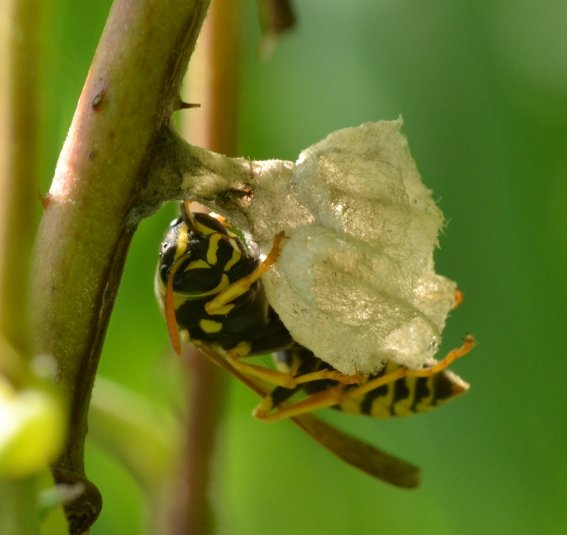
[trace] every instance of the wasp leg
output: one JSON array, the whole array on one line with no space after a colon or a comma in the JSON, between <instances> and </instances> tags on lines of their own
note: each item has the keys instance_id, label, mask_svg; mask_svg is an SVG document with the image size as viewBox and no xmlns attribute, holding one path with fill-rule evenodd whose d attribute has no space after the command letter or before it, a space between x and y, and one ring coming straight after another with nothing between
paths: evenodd
<instances>
[{"instance_id":1,"label":"wasp leg","mask_svg":"<svg viewBox=\"0 0 567 535\"><path fill-rule=\"evenodd\" d=\"M270 252L263 262L250 274L236 281L222 291L213 299L204 306L208 314L213 315L223 308L226 304L230 303L248 291L253 284L276 262L281 250L283 240L285 239L285 234L281 232L274 237L272 248Z\"/></svg>"},{"instance_id":2,"label":"wasp leg","mask_svg":"<svg viewBox=\"0 0 567 535\"><path fill-rule=\"evenodd\" d=\"M177 325L174 300L173 283L174 277L177 271L185 259L185 255L181 255L172 265L168 272L164 302L164 314L168 333L173 349L177 355L181 355L181 341ZM187 335L189 338L189 334L187 330Z\"/></svg>"},{"instance_id":3,"label":"wasp leg","mask_svg":"<svg viewBox=\"0 0 567 535\"><path fill-rule=\"evenodd\" d=\"M452 308L453 310L459 307L462 303L464 299L464 295L460 290L456 289L455 292L454 298L454 302Z\"/></svg>"},{"instance_id":4,"label":"wasp leg","mask_svg":"<svg viewBox=\"0 0 567 535\"><path fill-rule=\"evenodd\" d=\"M322 380L333 380L343 384L357 384L361 382L361 377L358 375L345 375L335 370L324 369L296 376L291 372L281 371L266 367L247 363L241 361L238 355L229 350L226 354L226 358L230 365L242 373L259 378L270 384L287 388L294 388L305 383Z\"/></svg>"},{"instance_id":5,"label":"wasp leg","mask_svg":"<svg viewBox=\"0 0 567 535\"><path fill-rule=\"evenodd\" d=\"M271 422L298 416L307 413L337 405L344 399L346 390L344 385L340 385L308 396L308 397L300 401L284 406L276 407L270 393L259 403L253 411L253 416L261 420Z\"/></svg>"},{"instance_id":6,"label":"wasp leg","mask_svg":"<svg viewBox=\"0 0 567 535\"><path fill-rule=\"evenodd\" d=\"M254 410L253 414L256 418L266 421L276 421L293 417L313 411L338 405L345 399L361 397L374 390L384 385L389 384L406 377L429 377L443 371L454 361L470 352L474 346L474 340L473 336L467 336L462 346L449 352L446 357L431 367L416 370L400 367L393 371L365 382L359 386L347 389L344 383L311 395L300 401L286 406L277 407L271 395L267 395Z\"/></svg>"},{"instance_id":7,"label":"wasp leg","mask_svg":"<svg viewBox=\"0 0 567 535\"><path fill-rule=\"evenodd\" d=\"M402 366L387 374L371 380L366 383L348 391L348 397L357 397L362 396L382 386L406 377L430 377L446 369L454 361L470 352L474 346L475 342L473 337L468 335L461 346L451 351L441 360L432 366L419 369L409 369Z\"/></svg>"}]
</instances>

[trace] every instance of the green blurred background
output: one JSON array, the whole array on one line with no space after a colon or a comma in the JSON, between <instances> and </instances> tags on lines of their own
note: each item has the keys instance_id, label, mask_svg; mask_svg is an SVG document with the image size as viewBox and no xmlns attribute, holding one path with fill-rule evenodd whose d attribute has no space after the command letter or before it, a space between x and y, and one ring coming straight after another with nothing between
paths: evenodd
<instances>
[{"instance_id":1,"label":"green blurred background","mask_svg":"<svg viewBox=\"0 0 567 535\"><path fill-rule=\"evenodd\" d=\"M456 346L467 331L478 337L478 348L453 368L473 385L467 396L432 414L409 419L382 421L329 413L323 416L366 440L423 467L423 484L418 490L404 491L384 485L341 463L288 422L268 426L251 419L250 412L257 399L242 386L230 381L216 458L214 499L221 535L326 533L454 535L564 533L567 525L566 384L565 326L567 219L567 6L563 0L429 0L359 0L355 2L314 0L295 3L300 23L295 33L284 39L269 62L258 60L259 33L254 2L243 2L243 37L239 153L247 157L295 159L300 150L333 130L371 120L405 117L404 131L426 184L433 189L449 223L436 256L438 271L457 281L466 300L449 321L443 350ZM161 233L176 211L171 205L142 224L132 246L99 372L176 411L176 365L153 295L152 280ZM60 0L52 16L44 108L49 136L43 161L46 190L111 1ZM100 485L106 505L92 534L142 534L149 507L131 476L109 455L89 442L87 465L89 476Z\"/></svg>"}]
</instances>

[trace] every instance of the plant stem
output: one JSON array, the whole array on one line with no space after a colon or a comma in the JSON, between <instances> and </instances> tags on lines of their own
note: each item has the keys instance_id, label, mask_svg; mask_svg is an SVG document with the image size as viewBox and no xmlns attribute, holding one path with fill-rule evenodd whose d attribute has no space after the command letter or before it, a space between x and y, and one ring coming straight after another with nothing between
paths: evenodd
<instances>
[{"instance_id":1,"label":"plant stem","mask_svg":"<svg viewBox=\"0 0 567 535\"><path fill-rule=\"evenodd\" d=\"M41 15L42 4L31 0L16 1L10 0L3 3L7 31L0 32L0 225L0 333L23 358L29 358L28 287L29 267L36 213L38 180L38 114L39 89L35 64L41 54L40 33L41 25L36 18ZM8 372L11 380L17 383L22 379L17 370L3 370L0 366L0 371Z\"/></svg>"},{"instance_id":2,"label":"plant stem","mask_svg":"<svg viewBox=\"0 0 567 535\"><path fill-rule=\"evenodd\" d=\"M209 535L215 532L215 513L210 501L211 491L212 462L214 457L218 426L224 405L224 394L225 378L220 370L197 350L191 348L184 354L186 378L187 421L184 427L184 443L182 448L179 471L174 482L174 495L170 528L168 532L172 535Z\"/></svg>"},{"instance_id":3,"label":"plant stem","mask_svg":"<svg viewBox=\"0 0 567 535\"><path fill-rule=\"evenodd\" d=\"M37 65L41 63L41 50L43 3L35 0L5 0L0 3L0 19L3 25L0 35L0 335L14 350L15 358L6 358L5 354L0 355L0 374L17 390L25 387L29 379L28 364L30 357L28 310L28 284L30 257L35 224L34 209L38 180L39 86ZM6 535L24 535L38 532L36 476L28 476L18 479L0 481L0 532Z\"/></svg>"},{"instance_id":4,"label":"plant stem","mask_svg":"<svg viewBox=\"0 0 567 535\"><path fill-rule=\"evenodd\" d=\"M198 115L198 120L184 122L183 127L186 138L195 144L215 152L231 156L235 155L237 132L237 117L240 35L239 15L241 10L240 5L236 0L216 0L212 5L201 35L197 52L188 72L188 88L186 92L190 94L191 99L198 99L202 108L191 113Z\"/></svg>"},{"instance_id":5,"label":"plant stem","mask_svg":"<svg viewBox=\"0 0 567 535\"><path fill-rule=\"evenodd\" d=\"M171 0L165 9L150 0L116 0L113 5L59 160L35 244L32 274L34 351L53 355L59 366L60 380L70 402L70 429L64 451L53 467L56 478L66 481L84 481L83 453L89 400L105 334L129 244L137 225L141 191L148 185L150 164L156 156L156 144L160 130L167 127L171 113L180 106L178 90L208 5L206 0ZM78 532L92 523L100 510L100 498L95 487L86 482L88 490L81 502L67 508L73 531Z\"/></svg>"}]
</instances>

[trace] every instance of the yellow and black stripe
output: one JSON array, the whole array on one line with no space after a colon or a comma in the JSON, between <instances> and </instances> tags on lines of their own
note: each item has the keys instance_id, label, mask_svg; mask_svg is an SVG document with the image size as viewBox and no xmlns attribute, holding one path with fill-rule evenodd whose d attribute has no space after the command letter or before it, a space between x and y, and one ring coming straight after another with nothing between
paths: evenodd
<instances>
[{"instance_id":1,"label":"yellow and black stripe","mask_svg":"<svg viewBox=\"0 0 567 535\"><path fill-rule=\"evenodd\" d=\"M156 279L156 292L160 302L164 304L168 279L174 269L172 284L175 318L179 331L195 344L217 344L228 351L244 342L250 343L250 354L266 353L287 347L292 343L291 337L279 318L268 304L260 281L255 282L242 294L213 313L207 312L205 306L216 296L235 282L247 276L257 268L260 262L257 252L245 246L233 230L211 214L187 212L182 204L181 217L172 222L162 243Z\"/></svg>"},{"instance_id":2,"label":"yellow and black stripe","mask_svg":"<svg viewBox=\"0 0 567 535\"><path fill-rule=\"evenodd\" d=\"M404 377L380 386L361 396L348 397L331 407L346 413L367 415L378 418L386 418L406 416L430 411L467 390L469 386L449 370L444 370L427 377ZM274 356L279 370L288 371L297 377L322 370L334 370L331 366L315 356L312 352L301 346L297 346L292 349L278 353ZM300 390L310 395L341 386L339 381L326 379L301 384L292 389L277 387L270 393L271 409L275 410ZM363 378L365 383L390 374L403 367L389 360L380 372ZM354 391L359 385L342 385L345 392Z\"/></svg>"}]
</instances>

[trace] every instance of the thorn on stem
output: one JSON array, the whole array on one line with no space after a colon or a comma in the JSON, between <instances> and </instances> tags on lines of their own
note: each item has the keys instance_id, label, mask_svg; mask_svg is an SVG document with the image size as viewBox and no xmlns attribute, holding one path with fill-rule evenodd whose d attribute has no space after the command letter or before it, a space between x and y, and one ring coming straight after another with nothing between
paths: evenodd
<instances>
[{"instance_id":1,"label":"thorn on stem","mask_svg":"<svg viewBox=\"0 0 567 535\"><path fill-rule=\"evenodd\" d=\"M43 210L47 209L51 201L51 196L49 193L45 194L45 195L40 192L38 192L38 198L42 206Z\"/></svg>"},{"instance_id":2,"label":"thorn on stem","mask_svg":"<svg viewBox=\"0 0 567 535\"><path fill-rule=\"evenodd\" d=\"M202 107L200 103L188 103L180 100L178 109L183 109L198 108Z\"/></svg>"}]
</instances>

